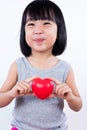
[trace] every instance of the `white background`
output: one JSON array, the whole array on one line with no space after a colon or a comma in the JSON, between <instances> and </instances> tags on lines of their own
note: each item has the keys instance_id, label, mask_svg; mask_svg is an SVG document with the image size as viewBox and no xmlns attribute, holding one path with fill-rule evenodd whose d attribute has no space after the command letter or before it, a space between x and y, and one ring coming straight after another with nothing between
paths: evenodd
<instances>
[{"instance_id":1,"label":"white background","mask_svg":"<svg viewBox=\"0 0 87 130\"><path fill-rule=\"evenodd\" d=\"M74 72L78 90L79 90L81 96L83 101L83 107L80 112L75 112L69 109L66 103L65 104L65 109L64 109L68 117L68 120L69 130L86 130L87 128L86 121L87 123L87 87L87 79L86 81L87 75L87 0L58 0L60 1L54 0L55 3L59 5L59 6L62 10L65 18L67 30L68 38L68 45L66 50L63 55L59 57L67 61L72 65ZM31 0L13 0L15 1L10 0L6 1L7 0L3 0L2 3L0 0L0 87L1 87L6 77L11 64L15 59L21 56L21 53L19 47L19 38L20 32L21 18L23 11L26 6ZM12 110L14 102L14 100L11 104L3 108L0 108L0 130L10 130L10 122L12 118Z\"/></svg>"}]
</instances>

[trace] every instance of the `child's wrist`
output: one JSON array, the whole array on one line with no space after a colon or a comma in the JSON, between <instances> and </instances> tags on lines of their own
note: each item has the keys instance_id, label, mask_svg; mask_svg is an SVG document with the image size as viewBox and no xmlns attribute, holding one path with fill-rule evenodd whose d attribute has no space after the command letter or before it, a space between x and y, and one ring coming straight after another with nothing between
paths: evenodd
<instances>
[{"instance_id":1,"label":"child's wrist","mask_svg":"<svg viewBox=\"0 0 87 130\"><path fill-rule=\"evenodd\" d=\"M10 92L12 91L8 91L8 93L7 93L9 97L13 98L14 100L15 96Z\"/></svg>"},{"instance_id":2,"label":"child's wrist","mask_svg":"<svg viewBox=\"0 0 87 130\"><path fill-rule=\"evenodd\" d=\"M68 103L70 103L75 100L75 96L73 95L74 96L67 98L69 99L66 99Z\"/></svg>"}]
</instances>

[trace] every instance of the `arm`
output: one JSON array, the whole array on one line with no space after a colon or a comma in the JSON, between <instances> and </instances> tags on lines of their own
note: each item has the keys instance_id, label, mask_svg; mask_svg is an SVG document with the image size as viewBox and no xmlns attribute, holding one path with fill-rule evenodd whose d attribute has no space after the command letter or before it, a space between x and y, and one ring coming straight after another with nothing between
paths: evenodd
<instances>
[{"instance_id":1,"label":"arm","mask_svg":"<svg viewBox=\"0 0 87 130\"><path fill-rule=\"evenodd\" d=\"M11 66L11 67L7 76L7 78L5 82L1 88L0 91L0 107L3 107L9 104L13 99L17 97L22 96L29 94L33 95L33 93L31 91L31 81L36 77L32 77L28 79L25 79L21 81L17 82L18 76L18 72L16 62L14 62Z\"/></svg>"},{"instance_id":2,"label":"arm","mask_svg":"<svg viewBox=\"0 0 87 130\"><path fill-rule=\"evenodd\" d=\"M82 101L78 91L76 87L74 76L72 68L71 68L69 72L65 83L62 83L55 79L53 79L56 84L56 92L55 90L56 96L59 96L57 97L62 98L66 100L70 108L75 111L79 111L81 109L82 105Z\"/></svg>"},{"instance_id":3,"label":"arm","mask_svg":"<svg viewBox=\"0 0 87 130\"><path fill-rule=\"evenodd\" d=\"M12 88L16 83L17 79L17 67L15 61L11 66L11 67L8 73L7 78L3 85L0 89L0 107L3 107L9 104L14 98L11 96L10 97L10 93L9 93Z\"/></svg>"},{"instance_id":4,"label":"arm","mask_svg":"<svg viewBox=\"0 0 87 130\"><path fill-rule=\"evenodd\" d=\"M71 91L71 97L70 98L66 98L66 100L70 108L75 111L79 111L82 107L82 101L79 93L76 86L74 76L73 71L71 68L70 70L66 80L66 84L70 87Z\"/></svg>"}]
</instances>

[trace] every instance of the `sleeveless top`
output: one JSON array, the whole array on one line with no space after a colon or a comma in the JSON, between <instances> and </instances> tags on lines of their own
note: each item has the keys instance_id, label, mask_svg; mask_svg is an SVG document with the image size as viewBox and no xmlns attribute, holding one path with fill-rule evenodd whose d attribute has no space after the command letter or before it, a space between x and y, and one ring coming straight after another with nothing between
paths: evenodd
<instances>
[{"instance_id":1,"label":"sleeveless top","mask_svg":"<svg viewBox=\"0 0 87 130\"><path fill-rule=\"evenodd\" d=\"M15 100L15 105L13 111L13 119L11 123L12 126L18 128L18 130L67 130L67 127L65 123L66 121L66 116L64 112L63 113L64 103L63 99L56 97L49 98L42 100L34 96L30 95L25 95L27 96L17 97ZM70 68L70 64L62 60L59 61L56 65L49 69L45 70L41 70L33 67L29 62L26 57L22 57L16 60L16 61L18 69L18 81L27 79L28 78L35 76L40 76L38 77L45 78L52 77L57 79L61 82L65 82Z\"/></svg>"}]
</instances>

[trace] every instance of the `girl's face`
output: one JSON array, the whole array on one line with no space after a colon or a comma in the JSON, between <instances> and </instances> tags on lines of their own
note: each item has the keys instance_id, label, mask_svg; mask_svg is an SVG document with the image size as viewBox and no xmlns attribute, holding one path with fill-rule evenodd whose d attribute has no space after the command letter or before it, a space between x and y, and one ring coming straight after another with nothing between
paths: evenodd
<instances>
[{"instance_id":1,"label":"girl's face","mask_svg":"<svg viewBox=\"0 0 87 130\"><path fill-rule=\"evenodd\" d=\"M31 48L32 52L33 50L36 51L41 52L49 50L53 50L52 49L57 37L57 27L56 23L53 22L48 20L28 20L28 21L25 26L25 38L27 43Z\"/></svg>"}]
</instances>

